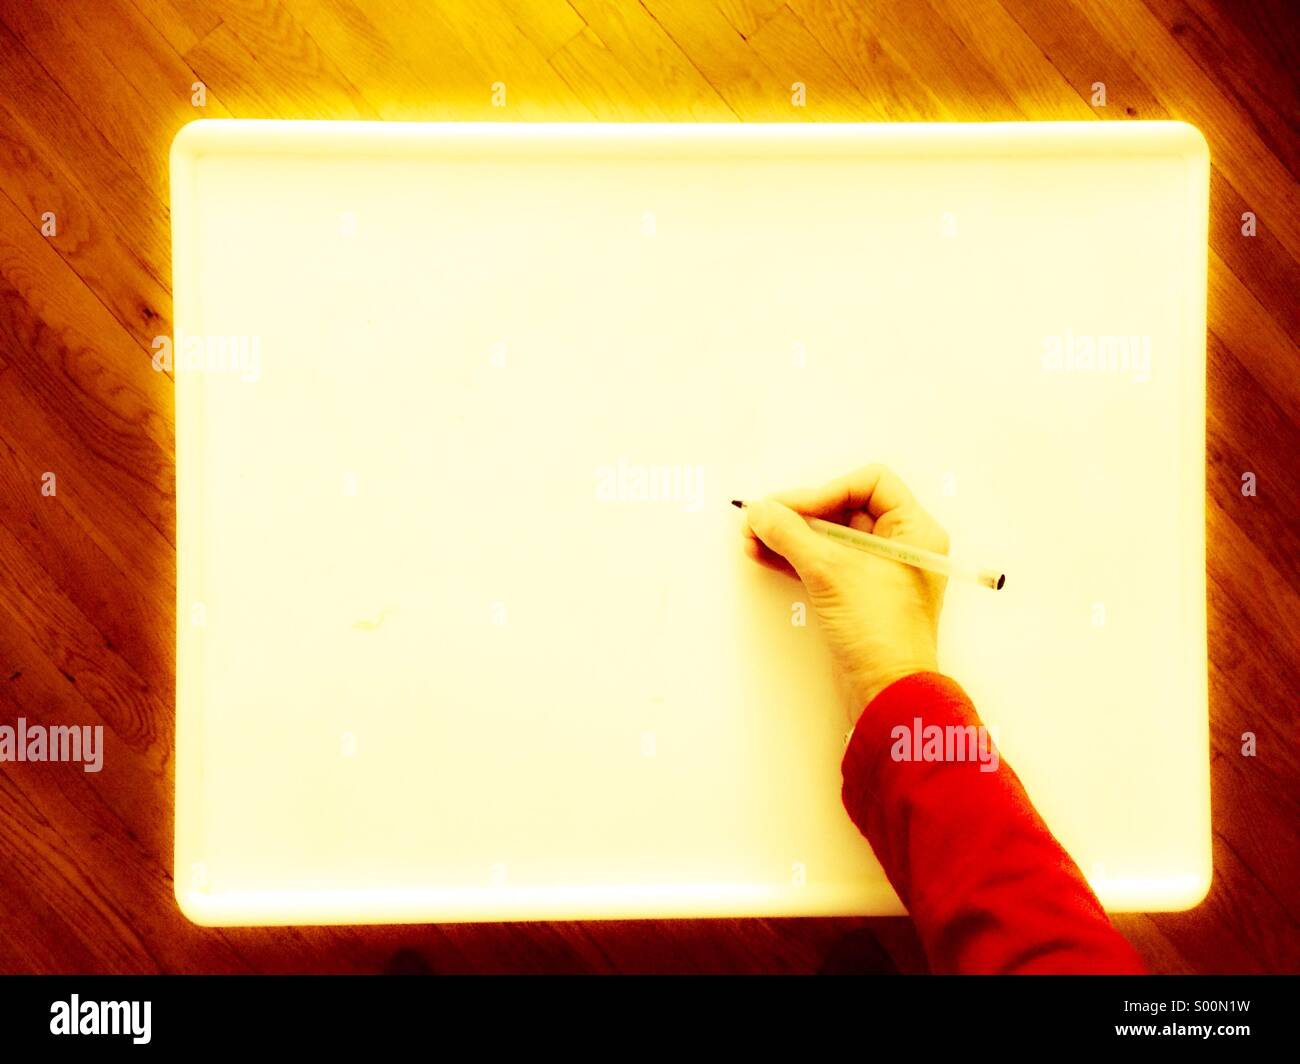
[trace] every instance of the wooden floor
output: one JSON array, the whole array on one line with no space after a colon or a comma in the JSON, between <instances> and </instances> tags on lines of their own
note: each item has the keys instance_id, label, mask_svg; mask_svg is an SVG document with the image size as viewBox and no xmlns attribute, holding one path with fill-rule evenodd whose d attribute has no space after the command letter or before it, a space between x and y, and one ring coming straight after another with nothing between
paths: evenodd
<instances>
[{"instance_id":1,"label":"wooden floor","mask_svg":"<svg viewBox=\"0 0 1300 1064\"><path fill-rule=\"evenodd\" d=\"M1297 23L1290 0L1215 3L1210 0L489 0L0 0L0 722L103 723L106 767L96 776L65 766L10 764L0 767L0 971L814 971L863 965L878 941L904 972L924 967L906 920L800 920L221 931L193 928L177 912L171 890L175 520L171 381L151 368L151 339L171 331L167 151L176 129L198 116L406 119L825 121L1188 119L1206 133L1214 157L1210 265L1208 530L1215 884L1208 901L1191 913L1116 918L1157 971L1300 971L1300 608L1300 360L1300 234ZM1244 732L1256 735L1257 757L1242 756ZM794 83L805 85L806 107L792 106ZM1242 495L1245 473L1255 474L1257 495ZM1254 214L1257 235L1242 235L1244 213ZM1105 106L1094 104L1094 82L1105 83ZM507 106L491 106L501 82Z\"/></svg>"}]
</instances>

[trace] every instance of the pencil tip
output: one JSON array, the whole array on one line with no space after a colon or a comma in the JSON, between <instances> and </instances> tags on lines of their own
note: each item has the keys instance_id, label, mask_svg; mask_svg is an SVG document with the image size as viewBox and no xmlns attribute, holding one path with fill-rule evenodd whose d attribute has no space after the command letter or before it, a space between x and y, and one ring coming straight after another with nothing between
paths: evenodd
<instances>
[{"instance_id":1,"label":"pencil tip","mask_svg":"<svg viewBox=\"0 0 1300 1064\"><path fill-rule=\"evenodd\" d=\"M731 502L732 505L738 508L743 508L745 504L740 500L733 499Z\"/></svg>"}]
</instances>

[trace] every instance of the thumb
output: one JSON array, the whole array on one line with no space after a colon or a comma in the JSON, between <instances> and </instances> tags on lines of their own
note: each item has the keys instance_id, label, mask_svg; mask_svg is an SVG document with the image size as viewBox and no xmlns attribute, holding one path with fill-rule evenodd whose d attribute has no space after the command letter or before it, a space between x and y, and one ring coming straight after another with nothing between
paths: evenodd
<instances>
[{"instance_id":1,"label":"thumb","mask_svg":"<svg viewBox=\"0 0 1300 1064\"><path fill-rule=\"evenodd\" d=\"M746 504L746 516L750 529L765 546L785 558L804 579L819 565L826 553L827 542L811 529L800 515L785 505L770 499L762 499Z\"/></svg>"}]
</instances>

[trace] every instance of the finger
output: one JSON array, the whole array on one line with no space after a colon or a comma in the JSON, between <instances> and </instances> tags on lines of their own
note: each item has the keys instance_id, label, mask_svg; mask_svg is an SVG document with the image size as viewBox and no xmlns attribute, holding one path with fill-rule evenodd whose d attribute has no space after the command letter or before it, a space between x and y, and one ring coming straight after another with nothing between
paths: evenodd
<instances>
[{"instance_id":1,"label":"finger","mask_svg":"<svg viewBox=\"0 0 1300 1064\"><path fill-rule=\"evenodd\" d=\"M876 519L866 512L860 511L854 511L849 518L849 525L855 529L869 533L875 532Z\"/></svg>"},{"instance_id":2,"label":"finger","mask_svg":"<svg viewBox=\"0 0 1300 1064\"><path fill-rule=\"evenodd\" d=\"M798 574L790 563L783 557L767 546L755 533L746 520L741 526L742 535L744 540L744 549L747 556L769 568L797 578Z\"/></svg>"},{"instance_id":3,"label":"finger","mask_svg":"<svg viewBox=\"0 0 1300 1064\"><path fill-rule=\"evenodd\" d=\"M798 575L788 561L774 552L754 536L746 527L745 545L744 549L747 556L754 561L773 571L779 572L797 579Z\"/></svg>"},{"instance_id":4,"label":"finger","mask_svg":"<svg viewBox=\"0 0 1300 1064\"><path fill-rule=\"evenodd\" d=\"M747 522L757 537L766 547L787 560L803 578L821 566L827 554L828 541L812 530L800 515L788 507L769 498L757 500L746 507Z\"/></svg>"},{"instance_id":5,"label":"finger","mask_svg":"<svg viewBox=\"0 0 1300 1064\"><path fill-rule=\"evenodd\" d=\"M877 520L864 511L853 511L851 512L831 512L828 516L840 523L847 523L850 527L863 532L871 533L876 530ZM751 543L759 542L749 526L746 524L742 526L743 533L747 536ZM824 516L810 514L807 516Z\"/></svg>"},{"instance_id":6,"label":"finger","mask_svg":"<svg viewBox=\"0 0 1300 1064\"><path fill-rule=\"evenodd\" d=\"M889 468L879 464L871 464L832 480L818 487L791 490L772 495L772 499L802 514L827 518L853 511L864 511L876 519L886 513L915 505L915 499L906 484Z\"/></svg>"},{"instance_id":7,"label":"finger","mask_svg":"<svg viewBox=\"0 0 1300 1064\"><path fill-rule=\"evenodd\" d=\"M923 508L917 505L906 510L891 511L876 522L875 534L888 538L897 538L940 554L949 553L950 540L948 533L938 521Z\"/></svg>"}]
</instances>

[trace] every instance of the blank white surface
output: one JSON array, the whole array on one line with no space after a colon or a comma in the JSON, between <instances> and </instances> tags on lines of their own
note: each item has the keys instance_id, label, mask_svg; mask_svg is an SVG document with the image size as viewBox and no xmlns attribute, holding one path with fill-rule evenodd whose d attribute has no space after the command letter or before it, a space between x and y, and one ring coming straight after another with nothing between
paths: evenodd
<instances>
[{"instance_id":1,"label":"blank white surface","mask_svg":"<svg viewBox=\"0 0 1300 1064\"><path fill-rule=\"evenodd\" d=\"M845 723L816 628L789 623L801 586L746 560L731 499L821 480L874 460L892 464L951 533L954 552L1009 574L1003 593L951 583L942 625L940 665L967 689L1042 813L1112 909L1193 904L1209 883L1209 846L1203 555L1205 148L1197 133L1177 123L987 127L473 127L201 122L184 130L172 155L177 334L259 336L260 379L177 368L179 567L177 895L192 918L219 923L901 911L838 799ZM1151 337L1151 376L1044 370L1044 337L1065 333ZM703 468L702 495L686 504L602 500L600 467L620 462Z\"/></svg>"}]
</instances>

